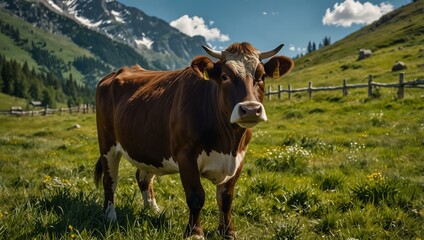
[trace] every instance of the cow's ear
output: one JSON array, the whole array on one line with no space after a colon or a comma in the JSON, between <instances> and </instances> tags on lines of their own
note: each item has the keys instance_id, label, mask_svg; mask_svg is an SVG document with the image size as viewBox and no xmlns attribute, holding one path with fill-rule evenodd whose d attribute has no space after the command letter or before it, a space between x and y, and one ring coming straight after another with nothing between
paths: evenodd
<instances>
[{"instance_id":1,"label":"cow's ear","mask_svg":"<svg viewBox=\"0 0 424 240\"><path fill-rule=\"evenodd\" d=\"M214 63L207 57L203 56L199 56L199 57L194 58L191 64L191 68L202 78L206 80L210 80L210 76L214 67Z\"/></svg>"},{"instance_id":2,"label":"cow's ear","mask_svg":"<svg viewBox=\"0 0 424 240\"><path fill-rule=\"evenodd\" d=\"M264 64L265 71L268 77L273 77L271 78L277 79L286 74L289 73L294 66L294 62L290 58L283 56L276 56L271 58L268 62Z\"/></svg>"}]
</instances>

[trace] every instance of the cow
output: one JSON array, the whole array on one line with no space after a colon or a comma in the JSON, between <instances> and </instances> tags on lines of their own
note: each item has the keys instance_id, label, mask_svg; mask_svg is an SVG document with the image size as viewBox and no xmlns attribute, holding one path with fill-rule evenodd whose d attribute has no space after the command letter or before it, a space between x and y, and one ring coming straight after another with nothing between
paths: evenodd
<instances>
[{"instance_id":1,"label":"cow","mask_svg":"<svg viewBox=\"0 0 424 240\"><path fill-rule=\"evenodd\" d=\"M392 67L392 72L399 71L406 69L407 69L407 65L404 62L400 61L396 61L394 65Z\"/></svg>"},{"instance_id":2,"label":"cow","mask_svg":"<svg viewBox=\"0 0 424 240\"><path fill-rule=\"evenodd\" d=\"M97 185L103 178L105 218L113 221L117 219L114 203L114 195L118 181L118 166L122 155L137 168L136 177L145 206L159 211L153 190L152 181L156 175L179 173L190 214L184 237L204 238L200 217L200 213L205 201L205 193L200 180L201 176L216 185L216 197L219 209L219 231L225 236L234 237L235 233L231 218L231 211L235 184L240 175L248 144L252 136L251 128L268 119L263 104L265 77L279 78L293 69L294 63L290 58L283 56L274 56L283 47L283 43L272 51L260 52L247 42L231 44L225 51L217 51L203 45L204 50L211 56L217 59L215 62L205 56L195 57L188 68L172 71L156 71L146 70L137 65L132 67L125 67L104 77L98 84L96 90L96 116L100 156L95 167L95 181ZM265 65L260 61L272 57Z\"/></svg>"},{"instance_id":3,"label":"cow","mask_svg":"<svg viewBox=\"0 0 424 240\"><path fill-rule=\"evenodd\" d=\"M372 50L368 49L358 49L358 54L359 52L358 59L358 60L362 60L366 58L371 57L373 53L372 54Z\"/></svg>"}]
</instances>

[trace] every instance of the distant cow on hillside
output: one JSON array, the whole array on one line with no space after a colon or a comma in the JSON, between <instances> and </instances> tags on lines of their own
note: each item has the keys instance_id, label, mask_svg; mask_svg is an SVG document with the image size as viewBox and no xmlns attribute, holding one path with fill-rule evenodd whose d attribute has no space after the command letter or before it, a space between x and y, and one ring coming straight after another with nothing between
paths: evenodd
<instances>
[{"instance_id":1,"label":"distant cow on hillside","mask_svg":"<svg viewBox=\"0 0 424 240\"><path fill-rule=\"evenodd\" d=\"M361 60L372 56L373 53L372 52L370 49L359 49L358 61L359 60Z\"/></svg>"},{"instance_id":2,"label":"distant cow on hillside","mask_svg":"<svg viewBox=\"0 0 424 240\"><path fill-rule=\"evenodd\" d=\"M400 61L396 61L392 68L392 72L397 71L398 71L402 70L407 69L407 66L404 62Z\"/></svg>"},{"instance_id":3,"label":"distant cow on hillside","mask_svg":"<svg viewBox=\"0 0 424 240\"><path fill-rule=\"evenodd\" d=\"M200 56L193 59L191 66L175 71L156 71L146 70L138 66L121 69L117 72L109 74L98 83L96 97L96 113L100 156L95 169L95 177L97 184L103 176L104 200L104 209L107 219L117 220L114 204L114 196L118 181L118 166L122 155L137 167L136 178L144 200L144 204L158 210L153 190L152 181L155 175L179 173L190 213L185 235L200 238L204 237L200 219L200 213L205 201L205 193L199 177L204 177L216 185L216 197L219 209L219 230L227 236L234 237L234 230L231 218L231 211L235 184L240 175L248 144L252 136L252 127L268 119L262 102L265 90L265 77L279 78L290 71L294 65L292 60L284 56L274 56L281 49L283 44L271 51L260 52L248 43L234 43L223 52L204 47L207 53L218 60L214 62L208 57ZM261 61L270 58L265 64Z\"/></svg>"}]
</instances>

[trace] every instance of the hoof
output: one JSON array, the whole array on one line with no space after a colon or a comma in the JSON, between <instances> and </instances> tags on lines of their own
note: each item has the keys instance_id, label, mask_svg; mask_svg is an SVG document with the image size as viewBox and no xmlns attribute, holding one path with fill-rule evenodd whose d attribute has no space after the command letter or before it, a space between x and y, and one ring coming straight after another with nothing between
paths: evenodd
<instances>
[{"instance_id":1,"label":"hoof","mask_svg":"<svg viewBox=\"0 0 424 240\"><path fill-rule=\"evenodd\" d=\"M109 200L108 205L105 211L105 216L108 221L115 221L117 220L117 216L116 211L112 202L110 202Z\"/></svg>"},{"instance_id":2,"label":"hoof","mask_svg":"<svg viewBox=\"0 0 424 240\"><path fill-rule=\"evenodd\" d=\"M201 240L205 239L203 235L191 235L191 236L184 238L187 240Z\"/></svg>"},{"instance_id":3,"label":"hoof","mask_svg":"<svg viewBox=\"0 0 424 240\"><path fill-rule=\"evenodd\" d=\"M201 227L197 227L191 228L188 226L187 227L184 234L184 238L187 239L193 239L191 240L200 239L205 239L203 231Z\"/></svg>"}]
</instances>

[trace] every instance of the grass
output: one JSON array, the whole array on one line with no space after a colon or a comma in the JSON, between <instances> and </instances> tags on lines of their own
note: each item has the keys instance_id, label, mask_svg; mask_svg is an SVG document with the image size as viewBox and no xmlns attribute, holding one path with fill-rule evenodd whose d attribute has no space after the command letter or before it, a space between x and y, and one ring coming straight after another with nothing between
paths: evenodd
<instances>
[{"instance_id":1,"label":"grass","mask_svg":"<svg viewBox=\"0 0 424 240\"><path fill-rule=\"evenodd\" d=\"M422 239L424 220L424 162L424 121L422 93L413 91L401 100L393 98L391 94L384 92L380 98L365 98L366 94L339 98L321 93L311 100L301 98L290 101L266 101L266 106L269 122L255 126L253 139L248 150L246 164L237 186L233 209L233 218L239 239L314 239L318 238L335 239ZM188 215L184 194L178 175L163 176L155 180L156 197L162 212L157 214L143 208L142 199L135 182L135 169L126 161L121 162L119 187L116 195L118 222L114 224L107 223L102 216L102 190L95 188L92 179L92 168L98 157L94 114L67 115L42 117L22 117L0 116L0 231L1 239L181 239ZM216 230L218 226L218 211L215 198L215 187L206 180L202 180L206 193L206 200L202 219L207 239L221 239ZM71 127L79 123L80 129Z\"/></svg>"},{"instance_id":2,"label":"grass","mask_svg":"<svg viewBox=\"0 0 424 240\"><path fill-rule=\"evenodd\" d=\"M19 106L23 108L21 109L25 109L28 104L28 101L24 99L15 97L2 93L0 93L0 110L11 110L9 109L13 106Z\"/></svg>"}]
</instances>

